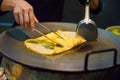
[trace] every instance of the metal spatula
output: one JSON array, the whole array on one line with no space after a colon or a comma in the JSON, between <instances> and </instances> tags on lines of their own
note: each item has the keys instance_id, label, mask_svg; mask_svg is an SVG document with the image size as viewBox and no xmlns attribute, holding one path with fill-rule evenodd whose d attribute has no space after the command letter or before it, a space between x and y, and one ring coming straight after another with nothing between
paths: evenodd
<instances>
[{"instance_id":1,"label":"metal spatula","mask_svg":"<svg viewBox=\"0 0 120 80\"><path fill-rule=\"evenodd\" d=\"M35 28L34 27L34 31L35 31L43 36L48 39L56 45L62 47L62 45L58 43L44 34L44 33ZM63 37L56 33L52 30L48 28L40 23L36 23L37 28L38 27L41 27L50 32L52 32L56 35L58 35L56 36L62 39L65 39Z\"/></svg>"},{"instance_id":2,"label":"metal spatula","mask_svg":"<svg viewBox=\"0 0 120 80\"><path fill-rule=\"evenodd\" d=\"M97 27L94 21L92 21L89 17L90 13L89 15L90 11L89 13L89 7L90 1L88 0L86 0L85 11L85 18L78 23L76 30L78 34L79 35L86 39L88 41L93 41L97 39L98 35Z\"/></svg>"}]
</instances>

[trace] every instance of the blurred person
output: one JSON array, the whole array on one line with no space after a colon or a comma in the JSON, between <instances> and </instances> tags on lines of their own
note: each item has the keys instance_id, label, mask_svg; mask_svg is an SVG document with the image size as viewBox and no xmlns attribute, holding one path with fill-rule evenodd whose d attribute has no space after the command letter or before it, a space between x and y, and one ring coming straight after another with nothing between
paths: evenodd
<instances>
[{"instance_id":1,"label":"blurred person","mask_svg":"<svg viewBox=\"0 0 120 80\"><path fill-rule=\"evenodd\" d=\"M64 0L0 0L0 14L4 14L7 11L11 11L12 9L13 13L16 23L22 26L30 28L32 30L34 30L35 23L43 21L48 21L46 22L53 21L61 21L63 6L64 8ZM91 1L90 4L90 10L91 12L96 14L100 12L101 10L101 4L102 0L89 0ZM85 0L79 0L79 2L83 4L84 6L85 4Z\"/></svg>"}]
</instances>

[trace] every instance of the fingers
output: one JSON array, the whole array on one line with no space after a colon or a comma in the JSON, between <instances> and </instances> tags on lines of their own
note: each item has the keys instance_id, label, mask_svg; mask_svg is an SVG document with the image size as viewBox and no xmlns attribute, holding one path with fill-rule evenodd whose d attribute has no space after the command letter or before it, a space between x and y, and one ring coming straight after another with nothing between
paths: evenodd
<instances>
[{"instance_id":1,"label":"fingers","mask_svg":"<svg viewBox=\"0 0 120 80\"><path fill-rule=\"evenodd\" d=\"M14 11L14 14L16 22L22 26L29 28L32 30L34 29L35 24L37 20L34 14L33 7L26 2L24 1L22 5L20 4L16 4L16 5L13 11Z\"/></svg>"},{"instance_id":2,"label":"fingers","mask_svg":"<svg viewBox=\"0 0 120 80\"><path fill-rule=\"evenodd\" d=\"M23 22L24 26L29 28L30 27L29 22L30 22L28 12L29 14L29 10L27 10L23 11L23 12L24 24Z\"/></svg>"},{"instance_id":3,"label":"fingers","mask_svg":"<svg viewBox=\"0 0 120 80\"><path fill-rule=\"evenodd\" d=\"M32 10L32 8L29 13L30 24L30 28L31 28L33 32L35 24L34 14Z\"/></svg>"},{"instance_id":4,"label":"fingers","mask_svg":"<svg viewBox=\"0 0 120 80\"><path fill-rule=\"evenodd\" d=\"M19 24L20 23L19 18L17 14L17 13L14 12L15 21Z\"/></svg>"},{"instance_id":5,"label":"fingers","mask_svg":"<svg viewBox=\"0 0 120 80\"><path fill-rule=\"evenodd\" d=\"M38 23L39 22L35 16L34 15L35 23Z\"/></svg>"},{"instance_id":6,"label":"fingers","mask_svg":"<svg viewBox=\"0 0 120 80\"><path fill-rule=\"evenodd\" d=\"M23 15L22 12L21 12L18 10L14 10L14 14L16 22L21 25L23 26L23 21L24 23L23 19Z\"/></svg>"}]
</instances>

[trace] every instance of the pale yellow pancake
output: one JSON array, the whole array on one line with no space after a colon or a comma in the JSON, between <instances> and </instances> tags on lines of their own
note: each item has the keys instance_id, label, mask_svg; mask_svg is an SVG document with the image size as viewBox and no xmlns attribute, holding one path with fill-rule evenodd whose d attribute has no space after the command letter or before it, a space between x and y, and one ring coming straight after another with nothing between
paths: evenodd
<instances>
[{"instance_id":1,"label":"pale yellow pancake","mask_svg":"<svg viewBox=\"0 0 120 80\"><path fill-rule=\"evenodd\" d=\"M72 31L63 31L59 30L55 32L64 38L65 39L63 39L59 37L53 33L52 32L48 34L45 35L57 43L58 43L63 46L58 46L56 45L48 39L43 36L33 39L29 39L24 42L26 47L30 50L35 51L33 52L41 54L50 55L57 54L71 49L76 46L81 45L81 46L86 43L86 40L83 38L77 35L76 32Z\"/></svg>"}]
</instances>

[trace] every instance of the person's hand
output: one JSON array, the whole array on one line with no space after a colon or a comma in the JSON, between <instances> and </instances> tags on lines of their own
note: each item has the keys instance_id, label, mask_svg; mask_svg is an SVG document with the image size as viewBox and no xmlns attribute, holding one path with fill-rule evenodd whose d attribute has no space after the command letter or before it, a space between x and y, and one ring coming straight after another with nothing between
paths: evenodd
<instances>
[{"instance_id":1,"label":"person's hand","mask_svg":"<svg viewBox=\"0 0 120 80\"><path fill-rule=\"evenodd\" d=\"M97 10L100 5L99 6L100 2L99 4L100 0L89 0L90 2L90 9L93 10ZM84 6L86 1L87 0L79 0L79 2L81 2Z\"/></svg>"},{"instance_id":2,"label":"person's hand","mask_svg":"<svg viewBox=\"0 0 120 80\"><path fill-rule=\"evenodd\" d=\"M93 11L94 10L98 9L99 5L99 0L90 0L91 4L90 2L90 7Z\"/></svg>"},{"instance_id":3,"label":"person's hand","mask_svg":"<svg viewBox=\"0 0 120 80\"><path fill-rule=\"evenodd\" d=\"M14 15L16 22L22 26L29 28L33 30L36 22L38 22L35 16L33 8L29 3L24 0L3 0L1 7L1 10L4 11L13 10Z\"/></svg>"},{"instance_id":4,"label":"person's hand","mask_svg":"<svg viewBox=\"0 0 120 80\"><path fill-rule=\"evenodd\" d=\"M13 11L15 18L16 22L21 25L25 27L29 27L28 28L30 27L33 31L36 21L37 23L37 20L34 13L33 8L32 6L25 1L23 0L19 0L21 1L17 1L15 2L15 6L13 10Z\"/></svg>"}]
</instances>

